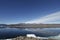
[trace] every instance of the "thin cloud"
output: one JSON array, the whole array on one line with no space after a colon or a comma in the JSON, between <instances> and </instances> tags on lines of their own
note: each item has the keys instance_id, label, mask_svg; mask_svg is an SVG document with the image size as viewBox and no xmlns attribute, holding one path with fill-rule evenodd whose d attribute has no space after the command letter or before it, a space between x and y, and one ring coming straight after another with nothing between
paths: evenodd
<instances>
[{"instance_id":1,"label":"thin cloud","mask_svg":"<svg viewBox=\"0 0 60 40\"><path fill-rule=\"evenodd\" d=\"M50 22L54 23L60 23L60 22L57 22L57 20L60 20L60 12L56 12L51 14L50 14L46 16L33 20L25 22L26 23L52 23ZM55 21L56 22L54 22L54 21Z\"/></svg>"}]
</instances>

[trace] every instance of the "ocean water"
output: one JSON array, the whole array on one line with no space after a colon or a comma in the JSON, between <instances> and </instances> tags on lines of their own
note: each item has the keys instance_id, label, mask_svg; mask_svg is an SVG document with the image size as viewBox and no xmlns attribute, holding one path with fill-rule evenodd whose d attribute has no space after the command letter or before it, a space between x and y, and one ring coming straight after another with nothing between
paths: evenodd
<instances>
[{"instance_id":1,"label":"ocean water","mask_svg":"<svg viewBox=\"0 0 60 40\"><path fill-rule=\"evenodd\" d=\"M44 37L49 38L50 38L54 39L52 38L56 39L60 39L60 28L41 28L43 29L39 28L27 28L23 29L15 28L0 28L0 39L4 39L13 38L20 36L26 36L28 34L34 34L38 37L46 38Z\"/></svg>"}]
</instances>

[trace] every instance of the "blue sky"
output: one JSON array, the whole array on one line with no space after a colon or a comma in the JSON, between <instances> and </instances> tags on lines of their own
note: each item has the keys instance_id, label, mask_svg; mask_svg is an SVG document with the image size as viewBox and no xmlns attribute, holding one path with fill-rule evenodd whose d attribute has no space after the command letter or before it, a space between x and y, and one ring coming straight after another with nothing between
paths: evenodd
<instances>
[{"instance_id":1,"label":"blue sky","mask_svg":"<svg viewBox=\"0 0 60 40\"><path fill-rule=\"evenodd\" d=\"M55 14L56 16L53 17L52 19L54 19L53 21L49 21L49 22L54 22L55 23L55 22L57 23L60 22L59 18L60 16L59 15L60 13L59 12L60 12L60 0L0 0L0 24L5 24L6 23L6 24L21 23L21 22L30 23L32 22L32 23L40 23L40 21L37 22L37 20L40 20L41 19L41 20L44 20L45 18L44 19L42 19L42 17L48 16L48 18L50 18L50 16L49 15L52 15ZM58 20L55 20L56 18L54 19L54 17L59 16L58 18ZM41 23L46 23L46 21L43 22ZM58 13L58 15L56 15ZM35 22L32 21L35 21ZM50 20L52 20L50 19ZM46 18L47 19L47 18ZM47 23L48 23L48 22Z\"/></svg>"}]
</instances>

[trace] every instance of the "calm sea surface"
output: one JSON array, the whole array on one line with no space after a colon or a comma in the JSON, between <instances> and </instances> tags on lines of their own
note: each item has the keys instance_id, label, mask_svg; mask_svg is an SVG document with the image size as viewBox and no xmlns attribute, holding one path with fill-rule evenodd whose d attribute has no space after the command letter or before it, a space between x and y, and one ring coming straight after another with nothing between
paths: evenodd
<instances>
[{"instance_id":1,"label":"calm sea surface","mask_svg":"<svg viewBox=\"0 0 60 40\"><path fill-rule=\"evenodd\" d=\"M19 36L26 36L26 34L35 34L36 36L45 37L56 36L60 34L60 28L27 28L23 29L15 28L0 28L0 39L3 38L1 39L8 38L13 38Z\"/></svg>"}]
</instances>

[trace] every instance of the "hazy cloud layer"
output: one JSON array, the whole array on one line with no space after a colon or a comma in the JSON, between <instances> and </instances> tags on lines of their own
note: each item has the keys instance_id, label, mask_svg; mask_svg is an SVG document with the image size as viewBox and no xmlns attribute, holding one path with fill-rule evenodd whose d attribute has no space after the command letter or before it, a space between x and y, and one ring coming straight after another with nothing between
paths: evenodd
<instances>
[{"instance_id":1,"label":"hazy cloud layer","mask_svg":"<svg viewBox=\"0 0 60 40\"><path fill-rule=\"evenodd\" d=\"M52 13L43 17L36 19L30 21L24 22L27 23L60 23L60 21L57 20L60 20L60 11L58 12Z\"/></svg>"}]
</instances>

